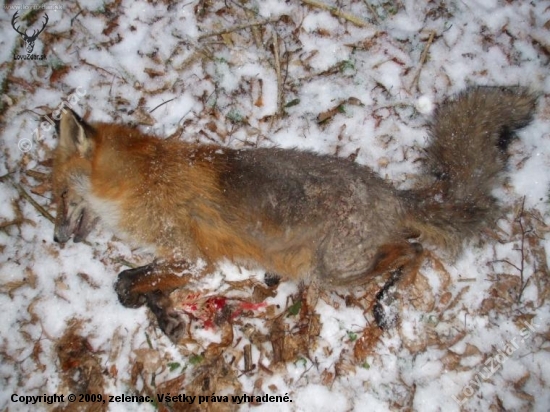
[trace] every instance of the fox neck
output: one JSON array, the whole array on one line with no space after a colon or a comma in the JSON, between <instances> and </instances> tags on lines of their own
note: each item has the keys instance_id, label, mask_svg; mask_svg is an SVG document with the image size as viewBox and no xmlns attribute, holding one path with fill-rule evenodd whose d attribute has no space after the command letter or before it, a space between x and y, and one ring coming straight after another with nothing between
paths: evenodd
<instances>
[{"instance_id":1,"label":"fox neck","mask_svg":"<svg viewBox=\"0 0 550 412\"><path fill-rule=\"evenodd\" d=\"M219 205L221 204L217 190L215 171L220 148L214 147L198 147L179 142L168 142L145 136L133 136L129 139L111 138L112 134L104 135L97 145L92 161L92 170L87 198L88 203L96 215L101 217L103 223L119 237L138 246L154 250L157 255L182 254L192 257L203 257L191 242L187 243L181 239L190 239L194 233L191 223L196 219L219 221Z\"/></svg>"}]
</instances>

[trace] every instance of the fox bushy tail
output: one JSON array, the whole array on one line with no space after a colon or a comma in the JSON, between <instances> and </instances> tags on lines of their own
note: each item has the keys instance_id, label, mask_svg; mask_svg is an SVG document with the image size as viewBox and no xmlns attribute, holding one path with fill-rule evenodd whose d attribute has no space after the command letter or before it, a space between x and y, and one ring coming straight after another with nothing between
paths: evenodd
<instances>
[{"instance_id":1,"label":"fox bushy tail","mask_svg":"<svg viewBox=\"0 0 550 412\"><path fill-rule=\"evenodd\" d=\"M424 175L427 181L423 183L423 188L413 192L415 218L409 228L438 243L444 243L451 250L459 247L461 241L479 230L482 225L496 216L497 204L490 192L500 183L501 173L505 168L507 157L506 149L515 136L515 131L529 124L532 118L537 98L522 87L477 87L466 90L454 98L444 103L436 110L430 130L429 143L427 148Z\"/></svg>"}]
</instances>

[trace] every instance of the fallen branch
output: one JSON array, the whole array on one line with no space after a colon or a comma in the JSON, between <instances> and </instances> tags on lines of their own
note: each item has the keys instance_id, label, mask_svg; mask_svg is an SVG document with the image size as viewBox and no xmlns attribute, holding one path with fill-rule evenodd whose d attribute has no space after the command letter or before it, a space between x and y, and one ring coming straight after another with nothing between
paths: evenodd
<instances>
[{"instance_id":1,"label":"fallen branch","mask_svg":"<svg viewBox=\"0 0 550 412\"><path fill-rule=\"evenodd\" d=\"M366 0L364 2L378 24L382 24L381 23L380 19L376 11L370 3Z\"/></svg>"},{"instance_id":2,"label":"fallen branch","mask_svg":"<svg viewBox=\"0 0 550 412\"><path fill-rule=\"evenodd\" d=\"M376 26L372 25L356 16L350 13L344 12L333 6L331 6L315 0L302 0L304 4L322 9L328 11L332 14L337 17L342 18L354 24L359 27L366 28L368 27L377 30Z\"/></svg>"},{"instance_id":3,"label":"fallen branch","mask_svg":"<svg viewBox=\"0 0 550 412\"><path fill-rule=\"evenodd\" d=\"M47 211L30 196L23 188L20 184L15 182L12 180L12 184L18 191L22 197L23 197L31 203L31 205L35 207L38 211L40 213L51 222L55 224L55 220L49 212Z\"/></svg>"},{"instance_id":4,"label":"fallen branch","mask_svg":"<svg viewBox=\"0 0 550 412\"><path fill-rule=\"evenodd\" d=\"M229 28L209 33L199 36L198 40L202 40L206 38L230 33L246 29L252 27L261 26L259 25L264 25L276 22L278 20L264 20L266 21L261 21L249 23L241 25L234 26Z\"/></svg>"},{"instance_id":5,"label":"fallen branch","mask_svg":"<svg viewBox=\"0 0 550 412\"><path fill-rule=\"evenodd\" d=\"M526 281L524 277L525 261L525 241L526 235L532 230L526 230L523 224L523 218L525 202L525 196L524 196L518 216L516 220L518 222L521 232L520 254L521 258L519 271L520 275L520 289L518 293L517 300L518 305L521 301L523 293L530 279L530 278Z\"/></svg>"},{"instance_id":6,"label":"fallen branch","mask_svg":"<svg viewBox=\"0 0 550 412\"><path fill-rule=\"evenodd\" d=\"M434 31L430 31L430 35L428 39L428 41L422 53L420 60L419 67L411 84L409 88L409 92L417 85L421 71L426 61L427 57L431 44L432 44L435 37L436 32Z\"/></svg>"},{"instance_id":7,"label":"fallen branch","mask_svg":"<svg viewBox=\"0 0 550 412\"><path fill-rule=\"evenodd\" d=\"M278 38L277 32L273 31L273 49L275 61L275 66L277 81L277 115L282 116L284 110L283 103L283 88L281 71L280 58L280 54Z\"/></svg>"},{"instance_id":8,"label":"fallen branch","mask_svg":"<svg viewBox=\"0 0 550 412\"><path fill-rule=\"evenodd\" d=\"M175 98L171 98L173 99L170 99L161 103L151 110L148 112L151 113L157 109L165 104L166 104L174 100L175 100Z\"/></svg>"}]
</instances>

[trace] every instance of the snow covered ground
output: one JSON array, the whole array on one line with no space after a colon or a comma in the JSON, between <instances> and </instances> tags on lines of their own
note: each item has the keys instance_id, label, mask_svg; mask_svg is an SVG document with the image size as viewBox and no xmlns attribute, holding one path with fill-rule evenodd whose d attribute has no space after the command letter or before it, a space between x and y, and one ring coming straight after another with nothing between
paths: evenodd
<instances>
[{"instance_id":1,"label":"snow covered ground","mask_svg":"<svg viewBox=\"0 0 550 412\"><path fill-rule=\"evenodd\" d=\"M6 4L0 15L1 140L0 193L0 409L14 411L36 409L22 403L22 396L65 394L138 395L155 397L155 402L68 403L38 404L38 410L174 410L183 410L182 404L161 405L156 394L197 396L192 406L214 410L298 411L475 410L547 411L550 405L549 302L548 237L550 172L550 1L479 0L445 1L384 0L302 1L261 0L158 2L122 0L44 3L45 10L19 10L19 27L41 28L45 12L50 21L35 42L33 54L46 55L44 60L15 60L13 55L26 54L23 42L10 23L19 3ZM269 146L294 147L355 159L405 189L418 171L431 109L449 95L477 85L524 85L540 95L536 118L512 146L508 182L497 194L505 208L496 228L468 245L456 261L433 250L412 284L399 290L399 320L396 326L382 334L372 324L371 304L378 285L345 292L322 292L317 307L309 308L298 284L282 283L274 293L261 285L263 274L222 263L216 275L175 296L190 322L189 338L175 347L158 329L147 309L132 310L121 307L112 287L117 273L131 265L149 263L153 258L117 240L106 230L96 230L86 243L53 244L53 225L47 216L54 213L48 179L56 139L48 122L40 122L67 101L88 120L128 123L159 136L238 147ZM232 321L211 326L218 308L227 305L236 311ZM231 403L231 396L279 396L292 402L249 401Z\"/></svg>"}]
</instances>

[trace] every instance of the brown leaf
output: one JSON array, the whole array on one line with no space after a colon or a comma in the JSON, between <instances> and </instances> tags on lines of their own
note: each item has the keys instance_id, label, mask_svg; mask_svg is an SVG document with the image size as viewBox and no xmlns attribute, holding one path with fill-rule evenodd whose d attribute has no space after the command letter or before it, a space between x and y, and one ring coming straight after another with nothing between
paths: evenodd
<instances>
[{"instance_id":1,"label":"brown leaf","mask_svg":"<svg viewBox=\"0 0 550 412\"><path fill-rule=\"evenodd\" d=\"M59 82L72 68L69 66L61 65L63 66L53 69L49 79L51 84Z\"/></svg>"},{"instance_id":2,"label":"brown leaf","mask_svg":"<svg viewBox=\"0 0 550 412\"><path fill-rule=\"evenodd\" d=\"M76 395L93 394L97 395L101 394L105 400L109 398L104 392L104 388L105 384L103 376L103 369L102 364L89 343L87 339L79 334L79 330L81 325L81 321L72 320L63 335L56 344L57 354L61 371L63 392L70 392ZM93 403L88 410L93 411L105 411L108 407L108 403ZM69 411L76 410L75 404L69 403L70 404L60 406L57 410Z\"/></svg>"},{"instance_id":3,"label":"brown leaf","mask_svg":"<svg viewBox=\"0 0 550 412\"><path fill-rule=\"evenodd\" d=\"M441 361L445 367L446 370L455 370L460 363L461 357L460 355L456 353L451 351L447 351L447 352L441 359Z\"/></svg>"},{"instance_id":4,"label":"brown leaf","mask_svg":"<svg viewBox=\"0 0 550 412\"><path fill-rule=\"evenodd\" d=\"M411 289L408 290L410 297L410 301L413 307L419 311L424 312L430 312L434 309L435 303L435 298L433 292L429 283L425 276L419 273L418 273L414 282Z\"/></svg>"},{"instance_id":5,"label":"brown leaf","mask_svg":"<svg viewBox=\"0 0 550 412\"><path fill-rule=\"evenodd\" d=\"M150 79L151 78L161 77L165 75L165 73L161 71L150 68L146 68L145 67L144 72L149 75Z\"/></svg>"},{"instance_id":6,"label":"brown leaf","mask_svg":"<svg viewBox=\"0 0 550 412\"><path fill-rule=\"evenodd\" d=\"M153 349L145 348L141 348L133 351L136 357L134 361L141 363L145 372L151 374L158 370L163 364L163 362L158 351Z\"/></svg>"},{"instance_id":7,"label":"brown leaf","mask_svg":"<svg viewBox=\"0 0 550 412\"><path fill-rule=\"evenodd\" d=\"M482 355L482 353L477 346L467 343L466 346L466 347L462 355L466 357L474 356L478 356Z\"/></svg>"},{"instance_id":8,"label":"brown leaf","mask_svg":"<svg viewBox=\"0 0 550 412\"><path fill-rule=\"evenodd\" d=\"M355 360L359 362L363 362L366 358L374 353L374 349L379 340L383 333L383 331L375 325L373 324L364 329L362 334L357 340L355 344L353 349L354 355Z\"/></svg>"}]
</instances>

